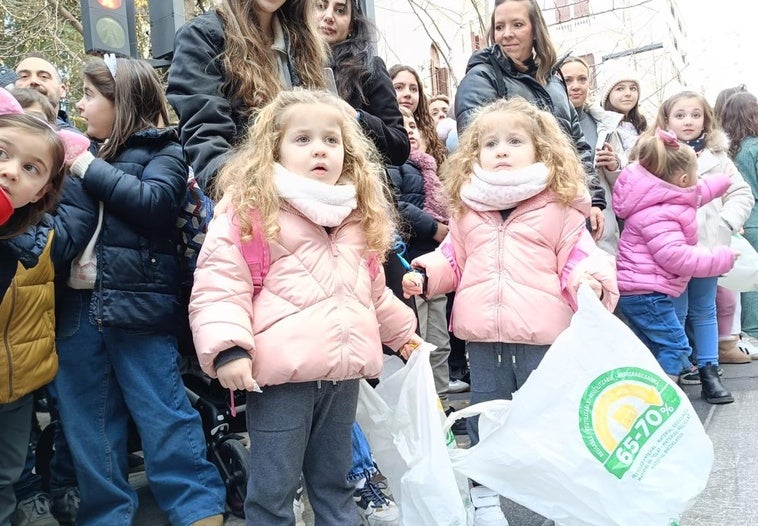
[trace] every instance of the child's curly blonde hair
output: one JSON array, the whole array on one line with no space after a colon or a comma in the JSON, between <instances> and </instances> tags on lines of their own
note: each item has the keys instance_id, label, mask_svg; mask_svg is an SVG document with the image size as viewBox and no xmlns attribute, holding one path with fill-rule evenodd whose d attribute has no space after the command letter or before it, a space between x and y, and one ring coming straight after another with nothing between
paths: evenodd
<instances>
[{"instance_id":1,"label":"child's curly blonde hair","mask_svg":"<svg viewBox=\"0 0 758 526\"><path fill-rule=\"evenodd\" d=\"M340 114L344 159L341 175L336 184L354 184L356 188L357 210L366 239L367 248L377 254L382 260L394 241L397 213L389 198L390 193L386 185L385 170L380 157L373 144L363 133L357 120L347 113L345 104L338 98L325 91L296 90L281 92L257 114L245 140L236 148L234 153L219 173L217 188L219 194L230 192L232 205L236 211L255 210L259 214L266 240L274 239L279 233L278 218L281 202L274 183L274 165L279 161L281 141L293 111L307 111L307 108L295 108L301 105L322 105ZM253 235L250 214L239 213L241 238L248 239Z\"/></svg>"},{"instance_id":2,"label":"child's curly blonde hair","mask_svg":"<svg viewBox=\"0 0 758 526\"><path fill-rule=\"evenodd\" d=\"M451 209L454 215L460 215L466 208L461 199L461 189L470 179L475 165L479 164L480 154L482 148L481 139L491 126L484 117L497 113L515 118L509 121L512 126L514 122L529 135L535 147L535 162L543 162L549 170L547 189L555 193L563 204L568 204L587 189L587 180L575 148L553 115L536 107L519 96L509 100L500 99L479 109L474 118L461 136L459 146L442 166L440 178L444 182L451 200Z\"/></svg>"}]
</instances>

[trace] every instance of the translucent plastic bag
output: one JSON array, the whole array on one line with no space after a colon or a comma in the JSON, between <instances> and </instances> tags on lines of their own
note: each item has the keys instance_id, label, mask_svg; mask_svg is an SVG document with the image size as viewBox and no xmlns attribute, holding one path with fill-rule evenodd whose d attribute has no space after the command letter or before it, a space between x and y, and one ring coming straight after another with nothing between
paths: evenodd
<instances>
[{"instance_id":1,"label":"translucent plastic bag","mask_svg":"<svg viewBox=\"0 0 758 526\"><path fill-rule=\"evenodd\" d=\"M719 285L728 289L738 292L758 291L758 253L747 240L741 235L733 233L730 247L740 253L740 256L736 259L734 267L725 275L718 280Z\"/></svg>"},{"instance_id":2,"label":"translucent plastic bag","mask_svg":"<svg viewBox=\"0 0 758 526\"><path fill-rule=\"evenodd\" d=\"M586 285L579 292L579 308L568 329L563 332L511 402L498 401L475 405L448 416L446 428L458 417L482 413L479 421L480 443L470 448L449 451L455 470L563 526L668 526L678 524L679 518L706 486L713 461L713 447L686 395L672 383L648 350L622 322L604 308Z\"/></svg>"},{"instance_id":3,"label":"translucent plastic bag","mask_svg":"<svg viewBox=\"0 0 758 526\"><path fill-rule=\"evenodd\" d=\"M451 432L443 433L444 414L435 390L429 356L433 345L423 344L411 357L407 364L384 380L373 390L366 381L361 381L357 418L371 446L374 458L379 468L389 481L392 492L401 514L401 524L408 526L467 526L474 519L466 477L454 473L448 453L449 448L455 448L455 440Z\"/></svg>"}]
</instances>

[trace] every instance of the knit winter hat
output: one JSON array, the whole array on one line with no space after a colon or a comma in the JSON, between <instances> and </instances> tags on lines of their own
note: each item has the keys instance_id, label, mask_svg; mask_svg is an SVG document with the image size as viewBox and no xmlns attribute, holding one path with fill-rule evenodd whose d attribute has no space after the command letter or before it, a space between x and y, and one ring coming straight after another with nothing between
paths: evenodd
<instances>
[{"instance_id":1,"label":"knit winter hat","mask_svg":"<svg viewBox=\"0 0 758 526\"><path fill-rule=\"evenodd\" d=\"M610 93L616 84L625 81L630 81L636 83L638 90L640 89L640 83L639 76L632 68L625 66L607 66L604 69L601 64L601 68L598 72L598 86L596 96L596 101L603 108Z\"/></svg>"},{"instance_id":2,"label":"knit winter hat","mask_svg":"<svg viewBox=\"0 0 758 526\"><path fill-rule=\"evenodd\" d=\"M0 65L0 87L5 88L11 87L19 77L17 73L13 70L4 65Z\"/></svg>"}]
</instances>

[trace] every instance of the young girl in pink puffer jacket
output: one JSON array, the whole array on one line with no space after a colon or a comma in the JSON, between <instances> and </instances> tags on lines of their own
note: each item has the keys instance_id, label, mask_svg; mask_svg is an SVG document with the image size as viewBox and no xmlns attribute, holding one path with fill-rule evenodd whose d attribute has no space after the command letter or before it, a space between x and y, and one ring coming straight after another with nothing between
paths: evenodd
<instances>
[{"instance_id":1,"label":"young girl in pink puffer jacket","mask_svg":"<svg viewBox=\"0 0 758 526\"><path fill-rule=\"evenodd\" d=\"M662 368L676 382L682 370L690 367L688 357L692 351L682 325L675 312L674 299L683 293L691 277L719 276L732 268L737 254L725 245L708 248L698 245L697 208L724 194L732 183L727 175L719 174L697 180L697 158L693 149L679 142L674 132L659 130L640 138L633 154L638 160L622 171L614 187L613 207L618 217L625 221L619 244L617 259L618 281L621 296L619 306L630 327L655 355ZM700 369L704 390L722 389L715 364Z\"/></svg>"},{"instance_id":2,"label":"young girl in pink puffer jacket","mask_svg":"<svg viewBox=\"0 0 758 526\"><path fill-rule=\"evenodd\" d=\"M454 334L465 341L470 361L472 404L495 399L508 399L528 379L560 332L569 327L579 283L588 282L611 311L618 297L613 258L596 246L586 226L591 204L586 179L576 153L554 116L517 97L507 101L502 99L484 107L463 134L459 147L443 167L442 177L453 203L449 234L437 250L414 259L412 265L426 272L425 288L420 285L417 272L404 276L404 292L409 295L424 292L428 297L455 290L451 324ZM495 516L487 510L500 505L496 494L484 486L474 486L471 494L477 517ZM477 418L467 421L472 444L478 443Z\"/></svg>"},{"instance_id":3,"label":"young girl in pink puffer jacket","mask_svg":"<svg viewBox=\"0 0 758 526\"><path fill-rule=\"evenodd\" d=\"M227 197L218 205L198 259L189 311L195 346L204 372L217 377L224 388L247 390L246 421L252 447L245 510L247 524L294 524L293 502L302 471L318 524L358 524L358 508L353 501L353 486L346 479L352 458L352 435L360 378L378 377L384 364L382 343L406 356L422 341L415 335L416 315L386 287L381 263L394 238L394 209L383 190L384 169L375 150L341 100L324 92L284 91L260 112L248 138L219 174L218 187L226 190ZM271 256L260 294L254 295L251 272L235 239L263 235Z\"/></svg>"}]
</instances>

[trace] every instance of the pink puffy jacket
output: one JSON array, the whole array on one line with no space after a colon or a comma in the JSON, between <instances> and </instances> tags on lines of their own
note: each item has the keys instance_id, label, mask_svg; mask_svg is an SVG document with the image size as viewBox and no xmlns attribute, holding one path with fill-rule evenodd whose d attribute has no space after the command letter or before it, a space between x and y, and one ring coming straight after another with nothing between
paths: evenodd
<instances>
[{"instance_id":1,"label":"pink puffy jacket","mask_svg":"<svg viewBox=\"0 0 758 526\"><path fill-rule=\"evenodd\" d=\"M236 345L247 350L252 359L253 375L260 386L318 380L341 380L379 376L383 366L382 342L396 350L409 341L416 328L416 320L413 312L387 289L382 270L371 280L364 236L355 212L330 232L293 211L282 209L279 217L280 233L277 239L269 243L271 261L261 291L254 299L250 272L239 249L233 241L229 214L222 212L213 219L198 259L189 312L195 346L203 369L208 375L215 376L214 360L219 353Z\"/></svg>"},{"instance_id":2,"label":"pink puffy jacket","mask_svg":"<svg viewBox=\"0 0 758 526\"><path fill-rule=\"evenodd\" d=\"M612 311L618 299L613 259L594 244L586 228L585 220L590 208L589 195L585 194L569 206L560 203L551 192L546 191L523 202L504 220L499 212L477 212L470 210L451 220L449 235L436 251L414 259L413 266L425 268L427 275L428 297L456 290L451 323L455 335L462 339L480 342L513 342L540 345L552 344L558 334L568 327L580 278L586 272L600 281L604 289L604 304Z\"/></svg>"},{"instance_id":3,"label":"pink puffy jacket","mask_svg":"<svg viewBox=\"0 0 758 526\"><path fill-rule=\"evenodd\" d=\"M657 292L677 297L683 292L690 278L717 276L731 269L734 259L732 250L727 246L719 246L712 248L698 246L697 208L724 194L731 184L729 177L722 174L700 179L695 186L684 188L668 183L654 175L637 163L633 163L621 172L613 191L613 208L619 218L625 221L619 244L617 256L617 269L619 290L623 296Z\"/></svg>"}]
</instances>

